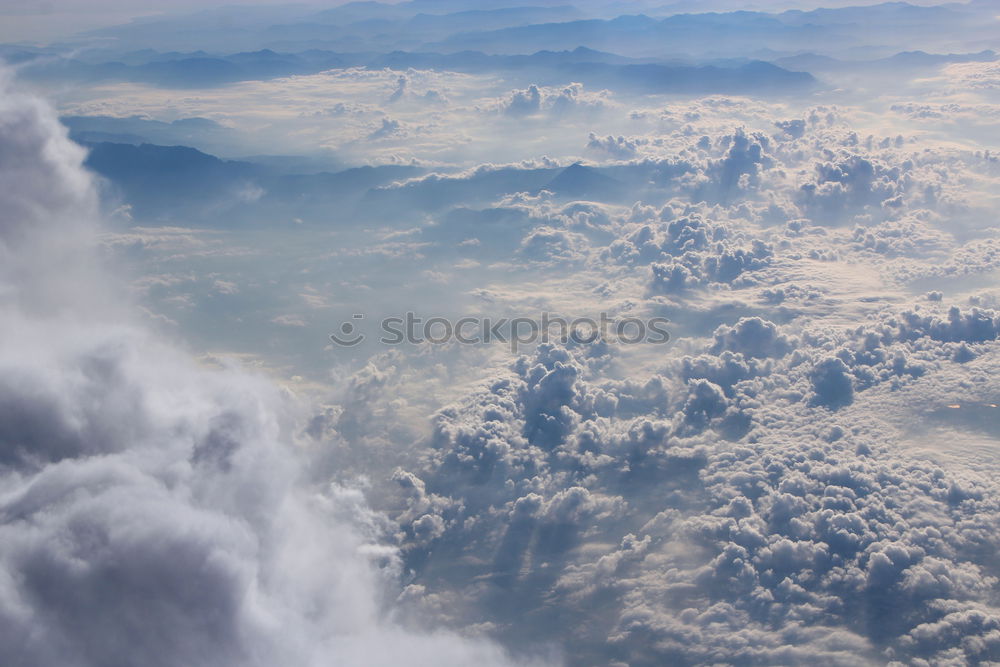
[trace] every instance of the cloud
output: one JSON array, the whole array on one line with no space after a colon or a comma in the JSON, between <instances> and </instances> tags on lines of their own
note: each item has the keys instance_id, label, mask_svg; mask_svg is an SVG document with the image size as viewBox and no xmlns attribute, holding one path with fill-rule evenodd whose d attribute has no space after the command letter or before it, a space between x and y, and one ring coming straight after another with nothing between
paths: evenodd
<instances>
[{"instance_id":1,"label":"cloud","mask_svg":"<svg viewBox=\"0 0 1000 667\"><path fill-rule=\"evenodd\" d=\"M777 326L758 317L742 318L733 326L720 326L714 333L715 343L710 350L716 354L724 350L728 350L741 353L748 357L760 358L773 357L783 357L796 347L793 341L789 340L787 336L781 334Z\"/></svg>"},{"instance_id":2,"label":"cloud","mask_svg":"<svg viewBox=\"0 0 1000 667\"><path fill-rule=\"evenodd\" d=\"M596 151L603 152L612 157L623 159L631 158L636 156L640 145L645 142L641 140L628 139L622 136L609 136L602 138L593 133L590 133L587 148Z\"/></svg>"},{"instance_id":3,"label":"cloud","mask_svg":"<svg viewBox=\"0 0 1000 667\"><path fill-rule=\"evenodd\" d=\"M853 383L848 368L841 359L833 357L827 357L817 363L811 373L812 386L814 393L814 401L818 404L835 408L849 404L853 401L854 393Z\"/></svg>"},{"instance_id":4,"label":"cloud","mask_svg":"<svg viewBox=\"0 0 1000 667\"><path fill-rule=\"evenodd\" d=\"M504 115L515 117L534 116L544 111L559 118L582 111L594 111L603 108L609 97L608 91L593 92L585 91L582 84L574 82L562 87L543 87L533 84L529 85L527 89L511 91L506 99L501 101L500 108Z\"/></svg>"},{"instance_id":5,"label":"cloud","mask_svg":"<svg viewBox=\"0 0 1000 667\"><path fill-rule=\"evenodd\" d=\"M389 118L383 118L381 122L381 126L372 132L367 137L368 140L376 140L403 134L404 131L400 122Z\"/></svg>"},{"instance_id":6,"label":"cloud","mask_svg":"<svg viewBox=\"0 0 1000 667\"><path fill-rule=\"evenodd\" d=\"M513 116L518 116L531 115L539 112L541 108L541 94L537 85L532 85L526 90L513 91L509 100L503 107L503 112L508 115Z\"/></svg>"}]
</instances>

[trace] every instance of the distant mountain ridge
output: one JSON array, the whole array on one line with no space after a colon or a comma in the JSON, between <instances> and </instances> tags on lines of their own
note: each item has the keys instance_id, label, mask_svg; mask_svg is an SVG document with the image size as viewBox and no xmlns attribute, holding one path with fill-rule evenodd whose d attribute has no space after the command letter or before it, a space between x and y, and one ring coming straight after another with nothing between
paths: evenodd
<instances>
[{"instance_id":1,"label":"distant mountain ridge","mask_svg":"<svg viewBox=\"0 0 1000 667\"><path fill-rule=\"evenodd\" d=\"M286 76L311 74L332 69L359 67L374 69L434 69L470 73L503 72L521 73L536 84L559 85L574 81L610 89L622 88L641 93L689 92L704 93L740 93L758 90L800 89L817 83L809 73L791 71L758 60L732 66L696 65L635 59L581 47L565 51L542 50L529 55L489 55L474 50L450 54L396 51L385 54L344 53L317 51L288 54L265 50L221 56L202 54L179 54L172 59L155 58L143 63L107 62L93 63L78 59L39 58L22 64L22 76L44 80L103 81L131 81L176 88L203 88L250 80L263 80Z\"/></svg>"},{"instance_id":2,"label":"distant mountain ridge","mask_svg":"<svg viewBox=\"0 0 1000 667\"><path fill-rule=\"evenodd\" d=\"M309 220L358 221L445 212L458 202L486 206L499 196L521 192L536 193L544 190L559 198L610 201L623 201L637 192L635 184L650 182L658 168L654 163L600 167L581 164L530 168L508 166L478 171L472 175L428 174L428 168L404 165L362 166L334 172L292 173L268 164L266 160L225 160L190 147L98 142L85 144L89 151L86 166L105 179L116 194L133 208L133 218L145 222L184 219L211 226L220 224L214 217L205 218L203 214L227 210L227 219L247 224L268 224L293 217Z\"/></svg>"},{"instance_id":3,"label":"distant mountain ridge","mask_svg":"<svg viewBox=\"0 0 1000 667\"><path fill-rule=\"evenodd\" d=\"M333 202L338 212L348 214L369 190L395 181L420 175L426 169L403 165L365 166L330 172L291 174L262 162L221 159L190 147L104 142L83 143L88 150L86 166L107 180L117 195L132 207L134 217L146 221L189 216L203 224L219 224L214 218L203 219L206 211L210 214L224 207L234 213L230 219L261 223L286 218L289 211L295 214L300 210L329 210Z\"/></svg>"}]
</instances>

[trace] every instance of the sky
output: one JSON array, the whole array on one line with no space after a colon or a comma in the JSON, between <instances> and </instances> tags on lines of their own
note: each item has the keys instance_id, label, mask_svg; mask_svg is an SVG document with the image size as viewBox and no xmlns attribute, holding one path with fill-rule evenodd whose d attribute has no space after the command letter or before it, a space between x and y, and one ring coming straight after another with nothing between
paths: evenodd
<instances>
[{"instance_id":1,"label":"sky","mask_svg":"<svg viewBox=\"0 0 1000 667\"><path fill-rule=\"evenodd\" d=\"M0 51L0 383L0 654L19 667L322 665L974 665L1000 662L1000 475L1000 195L1000 35L994 3L802 3L803 12L774 13L788 3L638 3L423 0L399 5L185 6L135 22L136 4L85 2L4 5Z\"/></svg>"},{"instance_id":2,"label":"sky","mask_svg":"<svg viewBox=\"0 0 1000 667\"><path fill-rule=\"evenodd\" d=\"M136 0L3 0L0 4L0 16L5 17L0 30L0 41L16 43L41 43L69 39L85 31L157 16L200 11L232 6L259 7L274 6L273 0L250 0L205 2L193 0L174 0L168 3L143 2ZM748 9L771 11L795 8L809 8L877 4L868 0L829 0L825 3L814 0L757 0L750 2L727 0L690 0L684 7L684 11L724 9ZM285 9L326 8L347 4L336 0L300 0L285 5ZM637 13L648 6L676 4L667 1L659 3L632 3L641 6ZM935 0L912 0L914 5L933 5ZM630 0L623 0L619 5L627 12ZM557 5L565 3L549 2Z\"/></svg>"}]
</instances>

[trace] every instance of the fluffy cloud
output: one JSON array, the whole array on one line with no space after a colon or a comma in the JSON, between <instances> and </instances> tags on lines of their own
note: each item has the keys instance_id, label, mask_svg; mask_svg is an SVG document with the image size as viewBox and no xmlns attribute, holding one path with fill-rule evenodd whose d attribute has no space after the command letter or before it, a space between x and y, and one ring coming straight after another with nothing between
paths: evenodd
<instances>
[{"instance_id":1,"label":"fluffy cloud","mask_svg":"<svg viewBox=\"0 0 1000 667\"><path fill-rule=\"evenodd\" d=\"M439 595L484 599L461 613L505 624L500 635L521 636L527 623L545 624L546 632L574 636L574 660L623 660L630 663L741 661L753 664L803 664L821 657L832 664L863 664L885 660L997 659L991 632L999 612L988 604L995 581L988 573L992 525L1000 519L989 480L908 458L888 438L902 437L867 411L865 394L883 397L941 374L958 365L936 341L996 341L991 319L976 311L919 319L907 314L885 320L880 340L866 328L824 341L811 333L797 347L772 323L751 318L719 331L704 357L683 359L683 373L652 376L646 383L601 379L606 349L542 347L487 384L474 397L439 414L423 484L408 472L396 476L413 490L403 524L419 516L404 542L407 562L417 563L441 553L468 560L491 584L464 584L444 574L422 580ZM583 615L574 627L534 606L538 597ZM875 431L850 423L872 418Z\"/></svg>"},{"instance_id":2,"label":"fluffy cloud","mask_svg":"<svg viewBox=\"0 0 1000 667\"><path fill-rule=\"evenodd\" d=\"M645 142L641 139L629 139L622 136L609 136L602 138L593 133L590 133L587 148L596 151L603 152L612 157L623 159L632 158L636 156L640 145Z\"/></svg>"}]
</instances>

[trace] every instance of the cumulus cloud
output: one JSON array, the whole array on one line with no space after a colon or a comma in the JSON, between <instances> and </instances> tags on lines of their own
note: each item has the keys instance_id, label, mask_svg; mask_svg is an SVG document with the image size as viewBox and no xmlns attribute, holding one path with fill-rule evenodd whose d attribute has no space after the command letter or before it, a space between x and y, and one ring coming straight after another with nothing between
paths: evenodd
<instances>
[{"instance_id":1,"label":"cumulus cloud","mask_svg":"<svg viewBox=\"0 0 1000 667\"><path fill-rule=\"evenodd\" d=\"M493 634L513 643L548 636L566 637L571 660L631 664L886 664L973 664L996 659L992 527L1000 517L989 475L913 455L914 424L951 412L960 429L981 428L962 403L971 395L990 408L1000 390L990 377L1000 332L994 302L982 298L962 305L937 290L931 300L909 289L912 268L967 253L969 272L988 265L993 252L954 237L941 215L978 198L967 155L914 153L894 138L865 138L829 124L831 112L814 112L774 137L747 129L688 139L682 159L634 161L632 173L665 183L659 205L603 205L598 228L570 237L571 205L558 210L541 196L506 198L538 223L522 232L521 262L574 257L605 280L595 292L674 317L685 338L669 353L617 377L613 370L627 355L603 343L540 346L484 379L477 390L438 412L421 461L395 476L407 488L400 520L404 562L417 569L425 601L409 603L456 626L490 624ZM438 570L443 562L466 563L461 577ZM884 272L871 268L874 256L897 262Z\"/></svg>"},{"instance_id":2,"label":"cumulus cloud","mask_svg":"<svg viewBox=\"0 0 1000 667\"><path fill-rule=\"evenodd\" d=\"M513 116L519 116L530 115L538 112L541 108L541 94L537 85L531 85L525 90L513 91L510 98L503 107L503 112L508 115Z\"/></svg>"},{"instance_id":3,"label":"cumulus cloud","mask_svg":"<svg viewBox=\"0 0 1000 667\"><path fill-rule=\"evenodd\" d=\"M639 146L646 142L641 139L629 139L619 135L616 137L610 135L603 138L599 137L596 134L590 133L587 148L596 151L603 152L612 157L622 159L626 159L635 157L639 150Z\"/></svg>"},{"instance_id":4,"label":"cumulus cloud","mask_svg":"<svg viewBox=\"0 0 1000 667\"><path fill-rule=\"evenodd\" d=\"M599 110L604 107L608 97L607 91L593 92L585 91L582 84L573 82L563 87L541 87L533 83L525 89L511 91L506 98L499 103L502 114L514 117L532 116L544 111L560 118L576 112Z\"/></svg>"},{"instance_id":5,"label":"cumulus cloud","mask_svg":"<svg viewBox=\"0 0 1000 667\"><path fill-rule=\"evenodd\" d=\"M831 664L867 664L871 662L996 659L991 632L998 612L988 602L994 585L983 543L1000 512L986 490L993 483L908 458L885 439L893 432L859 406L860 392L889 396L902 377L917 383L932 367L944 373L955 363L942 347L928 358L929 340L995 340L996 333L975 330L983 315L952 313L946 323L932 318L911 329L904 318L886 320L881 341L862 329L838 339L841 352L826 356L818 340L794 347L775 324L751 318L717 332L711 356L684 359L683 381L664 374L620 383L601 378L602 347L563 349L546 345L485 385L474 397L439 414L423 487L412 474L397 473L409 488L420 488L403 517L421 517L405 545L411 563L441 552L483 564L474 570L489 575L491 603L462 612L509 624L513 633L529 631L501 609L533 610L548 631L583 641L574 656L640 663L742 661L752 664L804 664L820 657ZM586 623L575 628L535 610L535 595L585 614ZM438 592L456 603L486 591L445 578ZM849 424L862 415L875 420L876 431ZM882 617L885 609L897 610L891 624ZM922 369L906 358L923 355Z\"/></svg>"}]
</instances>

